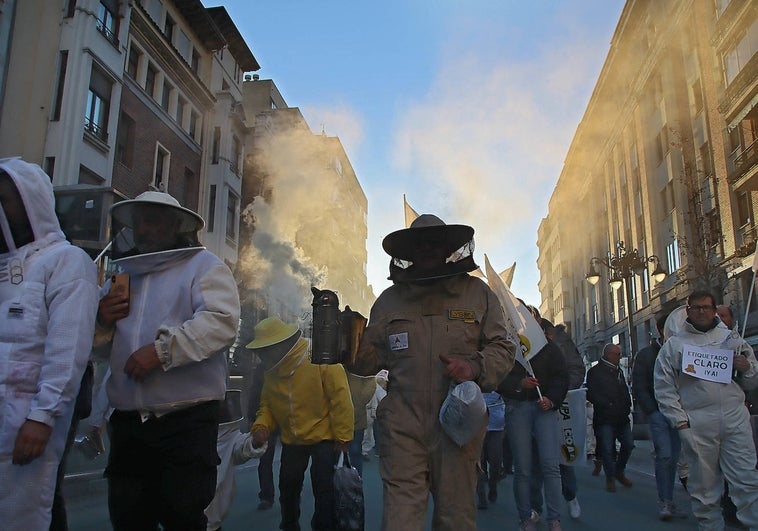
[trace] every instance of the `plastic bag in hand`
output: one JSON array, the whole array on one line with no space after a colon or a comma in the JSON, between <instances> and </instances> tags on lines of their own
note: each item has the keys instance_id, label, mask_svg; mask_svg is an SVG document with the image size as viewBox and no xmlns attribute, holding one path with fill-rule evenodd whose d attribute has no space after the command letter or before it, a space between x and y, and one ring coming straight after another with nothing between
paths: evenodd
<instances>
[{"instance_id":1,"label":"plastic bag in hand","mask_svg":"<svg viewBox=\"0 0 758 531\"><path fill-rule=\"evenodd\" d=\"M346 452L342 452L335 468L334 476L335 506L335 521L337 531L364 531L364 502L361 477L357 470L351 466Z\"/></svg>"},{"instance_id":2,"label":"plastic bag in hand","mask_svg":"<svg viewBox=\"0 0 758 531\"><path fill-rule=\"evenodd\" d=\"M241 459L245 462L251 459L258 458L262 457L266 451L268 447L268 442L264 443L260 448L254 448L253 445L252 437L249 433L247 436L242 447L240 454Z\"/></svg>"},{"instance_id":3,"label":"plastic bag in hand","mask_svg":"<svg viewBox=\"0 0 758 531\"><path fill-rule=\"evenodd\" d=\"M465 445L483 428L487 414L487 408L479 386L471 381L466 381L451 387L439 413L439 419L444 432L459 446Z\"/></svg>"}]
</instances>

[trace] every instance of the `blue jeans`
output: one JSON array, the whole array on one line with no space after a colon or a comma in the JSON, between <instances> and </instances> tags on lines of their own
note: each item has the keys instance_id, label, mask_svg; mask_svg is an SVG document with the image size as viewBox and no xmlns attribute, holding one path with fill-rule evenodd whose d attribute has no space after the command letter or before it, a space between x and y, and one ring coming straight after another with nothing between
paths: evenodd
<instances>
[{"instance_id":1,"label":"blue jeans","mask_svg":"<svg viewBox=\"0 0 758 531\"><path fill-rule=\"evenodd\" d=\"M659 501L672 501L675 481L677 474L677 466L681 449L681 445L678 431L672 428L667 420L659 410L648 415L649 429L655 452L655 475Z\"/></svg>"},{"instance_id":2,"label":"blue jeans","mask_svg":"<svg viewBox=\"0 0 758 531\"><path fill-rule=\"evenodd\" d=\"M514 494L520 521L527 519L531 513L530 486L533 459L539 459L543 476L546 505L546 517L548 522L559 520L561 505L561 480L559 468L559 439L557 414L556 410L542 411L536 401L523 401L506 399L506 427L513 456L514 468ZM535 447L533 451L533 440Z\"/></svg>"},{"instance_id":3,"label":"blue jeans","mask_svg":"<svg viewBox=\"0 0 758 531\"><path fill-rule=\"evenodd\" d=\"M574 467L561 464L559 466L560 471L562 492L563 498L567 501L575 500L578 489ZM543 482L541 470L538 463L536 461L533 465L533 474L530 485L532 509L542 515L543 500L542 487Z\"/></svg>"},{"instance_id":4,"label":"blue jeans","mask_svg":"<svg viewBox=\"0 0 758 531\"><path fill-rule=\"evenodd\" d=\"M348 454L349 456L351 466L356 469L362 477L362 465L363 459L362 450L362 446L365 430L361 429L362 430L355 430L353 439L349 444Z\"/></svg>"},{"instance_id":5,"label":"blue jeans","mask_svg":"<svg viewBox=\"0 0 758 531\"><path fill-rule=\"evenodd\" d=\"M601 456L606 477L612 478L617 474L622 474L624 471L634 446L630 422L627 420L619 423L595 425L594 430L597 441L597 447ZM614 460L614 453L616 440L620 441L620 448Z\"/></svg>"}]
</instances>

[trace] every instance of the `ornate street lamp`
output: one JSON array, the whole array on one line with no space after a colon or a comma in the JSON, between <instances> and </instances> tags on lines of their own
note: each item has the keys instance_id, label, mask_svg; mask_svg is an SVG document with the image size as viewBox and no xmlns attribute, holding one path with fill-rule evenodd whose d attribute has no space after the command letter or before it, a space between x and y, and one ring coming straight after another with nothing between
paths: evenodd
<instances>
[{"instance_id":1,"label":"ornate street lamp","mask_svg":"<svg viewBox=\"0 0 758 531\"><path fill-rule=\"evenodd\" d=\"M590 284L596 285L601 276L596 266L600 264L609 270L609 284L615 290L625 285L625 297L627 316L628 331L631 349L630 356L636 355L637 349L637 342L633 329L632 314L633 310L631 297L632 287L631 280L634 275L641 275L647 268L649 264L655 264L651 277L658 283L663 281L667 274L661 265L660 260L657 255L644 256L637 249L627 250L623 241L618 241L616 247L616 253L605 258L591 257L589 266L589 270L585 277Z\"/></svg>"}]
</instances>

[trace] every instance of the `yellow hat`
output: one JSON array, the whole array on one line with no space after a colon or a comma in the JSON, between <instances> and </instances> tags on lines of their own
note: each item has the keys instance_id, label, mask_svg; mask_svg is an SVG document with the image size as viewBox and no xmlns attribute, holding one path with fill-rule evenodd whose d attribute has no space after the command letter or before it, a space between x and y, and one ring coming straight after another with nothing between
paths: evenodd
<instances>
[{"instance_id":1,"label":"yellow hat","mask_svg":"<svg viewBox=\"0 0 758 531\"><path fill-rule=\"evenodd\" d=\"M257 349L266 347L277 344L290 338L300 331L295 324L287 324L277 317L269 317L259 322L254 329L255 339L246 346L246 348L253 349Z\"/></svg>"}]
</instances>

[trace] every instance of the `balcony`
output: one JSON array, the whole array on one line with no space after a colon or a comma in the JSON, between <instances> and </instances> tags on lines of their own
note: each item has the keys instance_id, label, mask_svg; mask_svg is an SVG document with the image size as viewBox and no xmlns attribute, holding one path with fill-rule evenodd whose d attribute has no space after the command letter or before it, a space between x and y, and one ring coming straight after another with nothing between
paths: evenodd
<instances>
[{"instance_id":1,"label":"balcony","mask_svg":"<svg viewBox=\"0 0 758 531\"><path fill-rule=\"evenodd\" d=\"M754 54L742 70L741 70L727 87L723 97L719 102L718 109L722 114L729 115L732 108L748 88L753 85L758 77L758 54Z\"/></svg>"},{"instance_id":2,"label":"balcony","mask_svg":"<svg viewBox=\"0 0 758 531\"><path fill-rule=\"evenodd\" d=\"M101 125L97 123L90 118L85 116L84 127L85 125L85 132L93 136L107 146L108 142L108 133L106 129Z\"/></svg>"},{"instance_id":3,"label":"balcony","mask_svg":"<svg viewBox=\"0 0 758 531\"><path fill-rule=\"evenodd\" d=\"M755 140L732 159L731 169L728 176L728 181L734 185L735 190L739 191L748 190L758 190L758 140Z\"/></svg>"},{"instance_id":4,"label":"balcony","mask_svg":"<svg viewBox=\"0 0 758 531\"><path fill-rule=\"evenodd\" d=\"M97 19L97 30L114 46L118 49L119 41L117 35L108 27L104 21Z\"/></svg>"},{"instance_id":5,"label":"balcony","mask_svg":"<svg viewBox=\"0 0 758 531\"><path fill-rule=\"evenodd\" d=\"M749 224L739 227L737 234L735 255L739 257L745 257L753 254L756 248L756 239L758 235L757 232L756 227Z\"/></svg>"}]
</instances>

